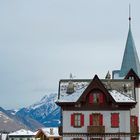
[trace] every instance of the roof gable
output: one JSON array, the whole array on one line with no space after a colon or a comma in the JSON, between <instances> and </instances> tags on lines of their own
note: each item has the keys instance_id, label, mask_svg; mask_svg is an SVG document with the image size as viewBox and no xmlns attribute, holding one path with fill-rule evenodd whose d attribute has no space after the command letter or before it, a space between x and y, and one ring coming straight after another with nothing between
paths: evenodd
<instances>
[{"instance_id":1,"label":"roof gable","mask_svg":"<svg viewBox=\"0 0 140 140\"><path fill-rule=\"evenodd\" d=\"M125 77L125 79L129 79L129 77L134 77L134 79L139 80L139 77L138 76L132 68L131 68Z\"/></svg>"},{"instance_id":2,"label":"roof gable","mask_svg":"<svg viewBox=\"0 0 140 140\"><path fill-rule=\"evenodd\" d=\"M140 84L140 80L138 76L134 71L135 70L131 69L130 70L125 77L125 79L134 79L135 86L138 87Z\"/></svg>"},{"instance_id":3,"label":"roof gable","mask_svg":"<svg viewBox=\"0 0 140 140\"><path fill-rule=\"evenodd\" d=\"M86 100L86 96L93 90L97 90L97 89L103 92L106 96L106 97L108 101L110 96L108 92L108 91L104 86L102 82L100 80L96 74L93 79L83 93L78 100L78 102L81 101L85 102L84 101Z\"/></svg>"}]
</instances>

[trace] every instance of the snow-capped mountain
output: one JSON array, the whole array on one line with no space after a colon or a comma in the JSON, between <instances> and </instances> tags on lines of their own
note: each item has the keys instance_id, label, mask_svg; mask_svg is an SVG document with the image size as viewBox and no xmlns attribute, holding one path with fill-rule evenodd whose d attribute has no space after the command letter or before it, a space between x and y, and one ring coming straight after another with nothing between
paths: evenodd
<instances>
[{"instance_id":1,"label":"snow-capped mountain","mask_svg":"<svg viewBox=\"0 0 140 140\"><path fill-rule=\"evenodd\" d=\"M55 102L57 98L57 94L53 93L54 94L45 95L41 100L37 102L32 105L28 106L30 107L23 108L17 111L16 112L12 111L12 114L14 114L23 122L21 123L25 123L26 120L26 125L28 125L28 122L31 122L27 120L29 119L29 118L34 120L38 122L44 126L48 127L53 126L59 126L60 124L60 109L55 103ZM31 124L27 127L30 127L31 129ZM36 130L38 128L37 126Z\"/></svg>"},{"instance_id":2,"label":"snow-capped mountain","mask_svg":"<svg viewBox=\"0 0 140 140\"><path fill-rule=\"evenodd\" d=\"M26 128L26 126L19 121L13 116L7 112L7 111L0 107L0 131L3 132L8 132L15 131L19 129Z\"/></svg>"}]
</instances>

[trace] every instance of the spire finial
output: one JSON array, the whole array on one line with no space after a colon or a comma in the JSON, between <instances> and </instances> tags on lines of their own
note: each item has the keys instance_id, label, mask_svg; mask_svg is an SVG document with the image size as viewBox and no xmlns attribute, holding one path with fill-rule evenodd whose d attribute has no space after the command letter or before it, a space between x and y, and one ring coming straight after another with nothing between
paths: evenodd
<instances>
[{"instance_id":1,"label":"spire finial","mask_svg":"<svg viewBox=\"0 0 140 140\"><path fill-rule=\"evenodd\" d=\"M131 5L129 3L129 28L131 28Z\"/></svg>"}]
</instances>

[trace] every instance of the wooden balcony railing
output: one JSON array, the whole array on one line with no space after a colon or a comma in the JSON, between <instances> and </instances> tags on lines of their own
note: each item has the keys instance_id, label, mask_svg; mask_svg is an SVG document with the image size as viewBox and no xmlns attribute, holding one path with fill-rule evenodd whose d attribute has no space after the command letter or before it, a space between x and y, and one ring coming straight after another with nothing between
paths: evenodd
<instances>
[{"instance_id":1,"label":"wooden balcony railing","mask_svg":"<svg viewBox=\"0 0 140 140\"><path fill-rule=\"evenodd\" d=\"M105 126L87 126L87 132L90 133L105 133Z\"/></svg>"}]
</instances>

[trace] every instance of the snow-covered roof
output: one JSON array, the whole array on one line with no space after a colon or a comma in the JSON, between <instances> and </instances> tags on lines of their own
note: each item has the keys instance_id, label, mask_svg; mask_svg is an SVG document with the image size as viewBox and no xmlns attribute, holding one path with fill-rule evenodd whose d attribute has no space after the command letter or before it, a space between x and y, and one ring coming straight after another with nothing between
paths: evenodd
<instances>
[{"instance_id":1,"label":"snow-covered roof","mask_svg":"<svg viewBox=\"0 0 140 140\"><path fill-rule=\"evenodd\" d=\"M86 88L87 86L83 87L81 87L81 88L76 90L76 91L71 94L66 94L66 95L61 97L58 101L59 102L76 102L80 97Z\"/></svg>"},{"instance_id":2,"label":"snow-covered roof","mask_svg":"<svg viewBox=\"0 0 140 140\"><path fill-rule=\"evenodd\" d=\"M50 128L43 128L41 129L46 136L47 137L60 137L58 130L58 127L54 127Z\"/></svg>"},{"instance_id":3,"label":"snow-covered roof","mask_svg":"<svg viewBox=\"0 0 140 140\"><path fill-rule=\"evenodd\" d=\"M60 91L60 96L58 100L56 101L59 102L76 102L82 94L89 84L89 81L72 81L72 82L74 86L74 92L70 94L66 92L68 91L67 90L69 83L69 81L62 81L60 84L60 89L59 93Z\"/></svg>"},{"instance_id":4,"label":"snow-covered roof","mask_svg":"<svg viewBox=\"0 0 140 140\"><path fill-rule=\"evenodd\" d=\"M23 129L19 130L9 134L9 136L34 136L35 135L32 131Z\"/></svg>"},{"instance_id":5,"label":"snow-covered roof","mask_svg":"<svg viewBox=\"0 0 140 140\"><path fill-rule=\"evenodd\" d=\"M123 93L121 93L116 90L110 90L109 92L110 94L116 102L121 103L135 103L136 101L131 97L130 97L127 95Z\"/></svg>"},{"instance_id":6,"label":"snow-covered roof","mask_svg":"<svg viewBox=\"0 0 140 140\"><path fill-rule=\"evenodd\" d=\"M70 103L77 102L77 101L83 93L85 90L89 85L92 80L90 79L62 79L64 80L60 80L59 87L58 99L57 102L60 103ZM134 81L129 79L111 79L109 80L105 79L101 79L101 81L104 86L110 93L110 95L114 98L116 102L135 102L134 97ZM69 87L71 88L70 92L68 92ZM127 89L127 93L126 91Z\"/></svg>"}]
</instances>

